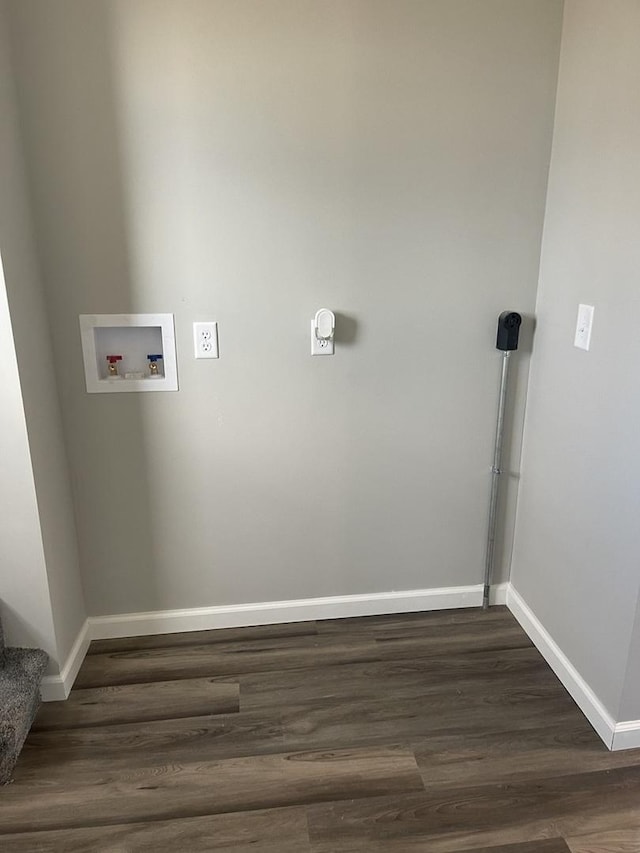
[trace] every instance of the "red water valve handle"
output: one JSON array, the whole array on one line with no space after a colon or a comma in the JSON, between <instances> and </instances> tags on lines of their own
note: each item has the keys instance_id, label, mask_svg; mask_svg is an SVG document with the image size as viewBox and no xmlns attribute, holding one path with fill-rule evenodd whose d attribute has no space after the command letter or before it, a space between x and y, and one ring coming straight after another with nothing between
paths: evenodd
<instances>
[{"instance_id":1,"label":"red water valve handle","mask_svg":"<svg viewBox=\"0 0 640 853\"><path fill-rule=\"evenodd\" d=\"M106 355L106 360L111 364L117 363L118 361L122 360L122 356L120 355L108 355L107 357Z\"/></svg>"}]
</instances>

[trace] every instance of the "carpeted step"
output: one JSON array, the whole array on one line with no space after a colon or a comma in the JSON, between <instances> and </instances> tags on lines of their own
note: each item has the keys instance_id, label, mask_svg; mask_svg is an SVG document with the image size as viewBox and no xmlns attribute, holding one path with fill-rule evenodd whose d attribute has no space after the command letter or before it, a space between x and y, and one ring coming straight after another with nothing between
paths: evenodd
<instances>
[{"instance_id":1,"label":"carpeted step","mask_svg":"<svg viewBox=\"0 0 640 853\"><path fill-rule=\"evenodd\" d=\"M5 648L0 665L0 784L8 781L40 704L40 685L48 660L47 653L37 649Z\"/></svg>"}]
</instances>

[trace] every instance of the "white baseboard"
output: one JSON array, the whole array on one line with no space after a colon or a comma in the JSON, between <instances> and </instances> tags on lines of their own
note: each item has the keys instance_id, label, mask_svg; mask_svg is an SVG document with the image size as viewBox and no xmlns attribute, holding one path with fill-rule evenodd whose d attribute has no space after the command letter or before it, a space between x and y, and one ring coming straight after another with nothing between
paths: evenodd
<instances>
[{"instance_id":1,"label":"white baseboard","mask_svg":"<svg viewBox=\"0 0 640 853\"><path fill-rule=\"evenodd\" d=\"M592 689L569 660L516 590L510 585L507 594L507 606L530 638L608 748L627 748L614 745L614 736L618 727L625 724L616 724L611 716ZM620 730L620 744L626 733ZM640 727L635 733L636 740L640 734Z\"/></svg>"},{"instance_id":2,"label":"white baseboard","mask_svg":"<svg viewBox=\"0 0 640 853\"><path fill-rule=\"evenodd\" d=\"M240 627L291 622L471 607L479 607L482 601L482 585L339 596L172 610L89 617L91 639L104 639L151 634L181 632L233 627ZM495 588L494 603L505 603L506 584Z\"/></svg>"},{"instance_id":3,"label":"white baseboard","mask_svg":"<svg viewBox=\"0 0 640 853\"><path fill-rule=\"evenodd\" d=\"M87 618L79 633L59 676L45 676L42 683L43 701L65 700L68 696L92 640L202 630L399 613L474 607L482 606L483 585L453 587L352 595L161 611L131 613ZM640 720L616 723L594 692L559 647L523 599L510 583L502 583L491 588L491 603L508 607L609 749L618 750L640 747Z\"/></svg>"},{"instance_id":4,"label":"white baseboard","mask_svg":"<svg viewBox=\"0 0 640 853\"><path fill-rule=\"evenodd\" d=\"M59 675L49 675L44 677L41 684L41 693L43 701L57 701L67 699L81 665L87 652L91 638L89 620L86 619L72 647Z\"/></svg>"},{"instance_id":5,"label":"white baseboard","mask_svg":"<svg viewBox=\"0 0 640 853\"><path fill-rule=\"evenodd\" d=\"M44 702L63 700L68 697L91 640L236 627L374 615L473 607L482 606L482 585L351 595L160 611L119 614L87 618L60 674L47 676L43 680L41 690ZM508 584L504 583L492 587L491 604L506 604Z\"/></svg>"},{"instance_id":6,"label":"white baseboard","mask_svg":"<svg viewBox=\"0 0 640 853\"><path fill-rule=\"evenodd\" d=\"M636 748L640 748L640 720L635 720L616 723L615 728L611 750L620 750Z\"/></svg>"},{"instance_id":7,"label":"white baseboard","mask_svg":"<svg viewBox=\"0 0 640 853\"><path fill-rule=\"evenodd\" d=\"M505 582L491 587L490 598L490 605L506 605L507 603L508 591L511 583Z\"/></svg>"}]
</instances>

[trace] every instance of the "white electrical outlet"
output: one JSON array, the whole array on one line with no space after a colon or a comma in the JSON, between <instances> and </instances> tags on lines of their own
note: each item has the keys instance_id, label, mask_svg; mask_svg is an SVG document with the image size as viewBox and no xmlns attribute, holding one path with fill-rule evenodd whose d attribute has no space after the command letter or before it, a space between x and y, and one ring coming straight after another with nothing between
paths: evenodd
<instances>
[{"instance_id":1,"label":"white electrical outlet","mask_svg":"<svg viewBox=\"0 0 640 853\"><path fill-rule=\"evenodd\" d=\"M590 347L594 310L594 306L583 304L579 305L574 345L576 347L588 351Z\"/></svg>"},{"instance_id":2,"label":"white electrical outlet","mask_svg":"<svg viewBox=\"0 0 640 853\"><path fill-rule=\"evenodd\" d=\"M334 355L334 341L333 337L326 339L318 338L316 332L317 330L315 321L311 320L311 356L330 355Z\"/></svg>"},{"instance_id":3,"label":"white electrical outlet","mask_svg":"<svg viewBox=\"0 0 640 853\"><path fill-rule=\"evenodd\" d=\"M194 338L194 353L196 359L211 359L219 357L218 343L217 322L194 322L193 326Z\"/></svg>"}]
</instances>

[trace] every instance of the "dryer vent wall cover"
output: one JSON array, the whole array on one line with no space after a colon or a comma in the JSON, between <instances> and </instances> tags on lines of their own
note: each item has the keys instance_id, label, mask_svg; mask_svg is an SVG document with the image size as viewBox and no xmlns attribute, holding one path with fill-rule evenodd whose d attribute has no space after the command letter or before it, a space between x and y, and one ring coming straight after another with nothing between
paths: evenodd
<instances>
[{"instance_id":1,"label":"dryer vent wall cover","mask_svg":"<svg viewBox=\"0 0 640 853\"><path fill-rule=\"evenodd\" d=\"M496 346L498 350L505 351L512 351L517 350L518 346L519 333L522 321L521 315L517 312L505 311L500 314L498 320L497 337Z\"/></svg>"}]
</instances>

